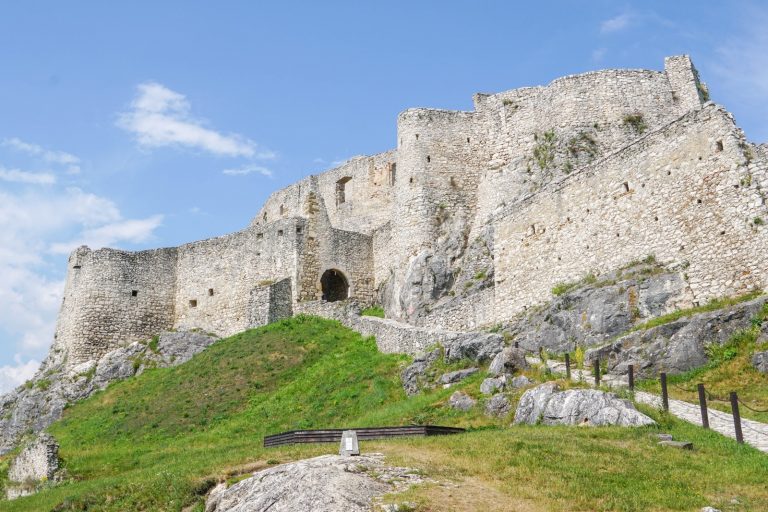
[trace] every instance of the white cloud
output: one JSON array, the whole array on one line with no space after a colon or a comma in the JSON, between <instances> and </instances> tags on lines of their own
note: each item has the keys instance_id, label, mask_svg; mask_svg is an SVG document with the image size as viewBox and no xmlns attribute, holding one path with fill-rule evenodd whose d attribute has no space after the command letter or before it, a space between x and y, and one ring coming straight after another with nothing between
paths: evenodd
<instances>
[{"instance_id":1,"label":"white cloud","mask_svg":"<svg viewBox=\"0 0 768 512\"><path fill-rule=\"evenodd\" d=\"M151 240L155 231L162 223L163 215L155 215L145 219L125 220L104 225L96 228L84 230L79 238L69 242L52 244L50 252L61 254L68 254L76 248L82 245L87 245L93 249L110 246L120 242L141 243Z\"/></svg>"},{"instance_id":2,"label":"white cloud","mask_svg":"<svg viewBox=\"0 0 768 512\"><path fill-rule=\"evenodd\" d=\"M16 169L7 169L0 167L0 181L41 185L51 185L55 183L56 179L55 175L48 173L34 173L23 171Z\"/></svg>"},{"instance_id":3,"label":"white cloud","mask_svg":"<svg viewBox=\"0 0 768 512\"><path fill-rule=\"evenodd\" d=\"M60 254L83 243L96 247L126 243L141 243L151 239L154 231L162 222L162 215L156 215L143 219L125 219L118 206L110 199L87 192L79 188L58 186L55 179L0 167L0 284L0 334L2 354L0 373L0 389L11 387L26 379L38 364L34 361L43 357L52 340L64 285L62 273L66 267ZM17 351L26 363L8 364L7 356ZM17 185L12 189L4 188L3 182L11 180Z\"/></svg>"},{"instance_id":4,"label":"white cloud","mask_svg":"<svg viewBox=\"0 0 768 512\"><path fill-rule=\"evenodd\" d=\"M222 173L229 176L241 176L250 174L255 173L268 177L274 176L271 170L262 166L248 165L243 167L223 170Z\"/></svg>"},{"instance_id":5,"label":"white cloud","mask_svg":"<svg viewBox=\"0 0 768 512\"><path fill-rule=\"evenodd\" d=\"M30 360L24 363L21 360L20 356L17 353L14 366L5 365L0 367L0 395L17 387L33 377L40 364L37 360Z\"/></svg>"},{"instance_id":6,"label":"white cloud","mask_svg":"<svg viewBox=\"0 0 768 512\"><path fill-rule=\"evenodd\" d=\"M264 159L274 158L275 154L271 151L258 149L254 142L238 134L223 134L204 126L203 122L191 116L191 106L185 96L155 82L139 84L137 96L132 103L130 111L120 114L117 122L118 126L134 134L140 146L149 147L182 146L199 149L218 155L234 157L242 157Z\"/></svg>"},{"instance_id":7,"label":"white cloud","mask_svg":"<svg viewBox=\"0 0 768 512\"><path fill-rule=\"evenodd\" d=\"M600 27L600 33L611 33L620 31L626 28L632 20L633 16L629 13L624 13L618 16L602 21Z\"/></svg>"},{"instance_id":8,"label":"white cloud","mask_svg":"<svg viewBox=\"0 0 768 512\"><path fill-rule=\"evenodd\" d=\"M80 172L80 159L76 156L66 152L49 150L39 145L26 142L18 138L14 137L3 140L2 145L33 156L40 158L48 163L62 165L67 167L67 172L71 174L75 174Z\"/></svg>"}]
</instances>

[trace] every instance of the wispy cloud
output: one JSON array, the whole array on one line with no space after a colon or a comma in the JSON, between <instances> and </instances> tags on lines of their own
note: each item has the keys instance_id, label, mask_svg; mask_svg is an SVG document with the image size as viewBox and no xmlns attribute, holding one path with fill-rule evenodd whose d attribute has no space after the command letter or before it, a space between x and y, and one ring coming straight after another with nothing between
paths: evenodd
<instances>
[{"instance_id":1,"label":"wispy cloud","mask_svg":"<svg viewBox=\"0 0 768 512\"><path fill-rule=\"evenodd\" d=\"M226 169L221 172L224 174L230 176L242 176L251 174L256 173L268 177L272 177L273 175L272 171L266 167L254 165L249 165L238 168Z\"/></svg>"},{"instance_id":2,"label":"wispy cloud","mask_svg":"<svg viewBox=\"0 0 768 512\"><path fill-rule=\"evenodd\" d=\"M3 139L2 145L33 156L39 158L48 163L66 166L68 174L76 174L80 172L80 159L76 156L66 152L50 150L39 145L27 142L15 137Z\"/></svg>"},{"instance_id":3,"label":"wispy cloud","mask_svg":"<svg viewBox=\"0 0 768 512\"><path fill-rule=\"evenodd\" d=\"M627 12L601 22L600 29L600 33L612 33L622 31L629 25L633 18L633 14Z\"/></svg>"},{"instance_id":4,"label":"wispy cloud","mask_svg":"<svg viewBox=\"0 0 768 512\"><path fill-rule=\"evenodd\" d=\"M155 215L145 219L137 219L118 221L91 229L84 230L79 238L68 242L51 244L51 252L58 254L67 254L81 245L86 245L94 249L106 247L122 242L137 243L147 242L153 238L154 232L162 223L164 217L160 215Z\"/></svg>"},{"instance_id":5,"label":"wispy cloud","mask_svg":"<svg viewBox=\"0 0 768 512\"><path fill-rule=\"evenodd\" d=\"M50 173L35 173L23 171L16 169L6 169L0 166L0 180L3 181L17 183L22 183L38 185L51 185L56 183L56 176Z\"/></svg>"},{"instance_id":6,"label":"wispy cloud","mask_svg":"<svg viewBox=\"0 0 768 512\"><path fill-rule=\"evenodd\" d=\"M0 280L3 284L0 288L0 332L15 341L15 349L3 345L5 351L16 350L26 362L0 368L0 392L28 378L42 354L52 341L57 313L60 306L64 283L62 278L49 274L54 256L85 243L95 247L126 243L140 243L149 239L162 220L162 216L157 215L144 219L125 219L118 206L110 199L75 188L63 188L53 184L44 188L30 183L21 183L19 189L12 191L0 188Z\"/></svg>"},{"instance_id":7,"label":"wispy cloud","mask_svg":"<svg viewBox=\"0 0 768 512\"><path fill-rule=\"evenodd\" d=\"M13 366L7 365L0 367L0 395L15 388L32 378L40 364L37 360L30 360L26 362L22 362L20 355L16 354L15 363Z\"/></svg>"},{"instance_id":8,"label":"wispy cloud","mask_svg":"<svg viewBox=\"0 0 768 512\"><path fill-rule=\"evenodd\" d=\"M274 152L259 149L255 142L238 134L224 134L207 127L204 122L191 116L191 105L184 95L156 82L148 82L139 85L137 93L130 110L119 115L117 125L135 135L139 145L146 147L180 146L198 149L217 155L235 157L260 158L265 159L274 158Z\"/></svg>"}]
</instances>

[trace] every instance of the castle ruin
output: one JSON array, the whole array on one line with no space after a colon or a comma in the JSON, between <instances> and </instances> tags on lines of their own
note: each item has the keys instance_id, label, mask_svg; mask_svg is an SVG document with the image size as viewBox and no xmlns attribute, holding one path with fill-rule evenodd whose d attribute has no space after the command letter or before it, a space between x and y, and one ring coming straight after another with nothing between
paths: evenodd
<instances>
[{"instance_id":1,"label":"castle ruin","mask_svg":"<svg viewBox=\"0 0 768 512\"><path fill-rule=\"evenodd\" d=\"M708 100L708 93L687 55L665 58L664 71L606 70L559 78L548 85L474 96L474 111L466 112L421 108L405 110L397 118L396 148L377 155L353 158L340 166L273 193L246 229L229 235L170 248L136 252L82 247L72 252L53 350L65 351L70 365L96 359L117 347L171 329L197 328L225 336L330 302L351 298L362 304L382 304L389 318L408 324L452 330L478 329L496 324L551 298L554 285L613 270L649 255L684 275L687 285L677 304L685 306L766 286L768 279L768 242L764 188L768 183L768 148L748 143L728 112Z\"/></svg>"}]
</instances>

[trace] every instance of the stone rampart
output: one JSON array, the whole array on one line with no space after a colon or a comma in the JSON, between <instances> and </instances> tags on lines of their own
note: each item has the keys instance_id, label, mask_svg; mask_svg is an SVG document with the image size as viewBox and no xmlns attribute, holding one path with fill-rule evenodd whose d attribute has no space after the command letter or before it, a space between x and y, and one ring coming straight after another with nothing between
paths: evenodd
<instances>
[{"instance_id":1,"label":"stone rampart","mask_svg":"<svg viewBox=\"0 0 768 512\"><path fill-rule=\"evenodd\" d=\"M748 162L743 135L735 126L730 114L710 103L705 109L691 113L618 152L550 185L519 203L511 206L495 220L496 274L496 317L506 319L529 306L548 300L554 284L577 280L589 273L599 274L653 254L660 263L676 263L682 268L695 301L704 302L711 298L742 293L750 289L766 287L768 277L768 260L763 249L768 241L761 219L767 214L760 188L765 181L766 163Z\"/></svg>"}]
</instances>

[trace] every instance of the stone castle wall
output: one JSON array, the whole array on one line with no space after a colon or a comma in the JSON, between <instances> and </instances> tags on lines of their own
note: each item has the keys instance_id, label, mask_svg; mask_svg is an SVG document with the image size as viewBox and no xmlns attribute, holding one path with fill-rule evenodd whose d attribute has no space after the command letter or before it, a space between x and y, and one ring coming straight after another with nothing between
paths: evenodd
<instances>
[{"instance_id":1,"label":"stone castle wall","mask_svg":"<svg viewBox=\"0 0 768 512\"><path fill-rule=\"evenodd\" d=\"M653 253L662 262L683 266L693 295L698 301L765 285L764 230L754 219L765 215L760 189L765 180L766 148L748 145L728 115L711 104L702 109L706 90L687 56L666 58L664 71L610 70L565 77L542 87L523 88L491 95L477 94L473 113L420 108L407 110L397 118L397 149L367 157L356 157L325 173L311 176L272 194L245 231L169 249L132 253L82 248L73 253L55 343L68 349L75 363L93 358L120 344L146 338L166 328L200 328L224 336L247 328L263 312L265 288L278 281L290 283L291 308L322 298L321 277L326 270L338 271L348 280L351 297L365 304L381 299L390 317L401 320L422 311L421 324L448 330L477 328L503 321L528 306L548 299L553 284L608 270ZM450 289L452 278L462 273L474 273L488 265L490 287L467 293ZM486 254L469 254L474 240L488 239Z\"/></svg>"},{"instance_id":2,"label":"stone castle wall","mask_svg":"<svg viewBox=\"0 0 768 512\"><path fill-rule=\"evenodd\" d=\"M664 264L676 264L683 271L695 300L702 303L712 298L740 293L768 285L768 261L764 249L768 243L768 234L758 219L767 216L761 187L765 186L766 161L748 163L743 136L728 113L712 103L702 110L693 112L617 153L549 186L499 215L496 224L496 317L504 318L551 297L551 288L557 283L577 280L588 274L605 272L651 255Z\"/></svg>"}]
</instances>

